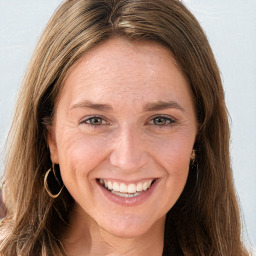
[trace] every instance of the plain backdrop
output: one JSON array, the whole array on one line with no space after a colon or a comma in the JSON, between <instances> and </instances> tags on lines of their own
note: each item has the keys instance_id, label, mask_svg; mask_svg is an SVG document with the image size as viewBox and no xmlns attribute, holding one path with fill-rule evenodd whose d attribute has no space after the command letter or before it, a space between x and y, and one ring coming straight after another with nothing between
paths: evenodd
<instances>
[{"instance_id":1,"label":"plain backdrop","mask_svg":"<svg viewBox=\"0 0 256 256\"><path fill-rule=\"evenodd\" d=\"M227 105L230 113L232 137L231 146L231 153L235 184L239 198L245 224L244 235L248 244L255 247L256 243L256 146L256 61L256 0L184 0L185 4L195 15L204 29L208 37L221 71L226 97ZM3 174L4 143L11 122L18 90L33 50L46 23L56 8L62 0L0 0L0 175Z\"/></svg>"}]
</instances>

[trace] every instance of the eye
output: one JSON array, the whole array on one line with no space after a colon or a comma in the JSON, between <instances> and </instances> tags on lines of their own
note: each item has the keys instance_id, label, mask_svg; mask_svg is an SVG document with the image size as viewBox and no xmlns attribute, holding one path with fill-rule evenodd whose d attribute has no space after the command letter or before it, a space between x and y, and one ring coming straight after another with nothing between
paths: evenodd
<instances>
[{"instance_id":1,"label":"eye","mask_svg":"<svg viewBox=\"0 0 256 256\"><path fill-rule=\"evenodd\" d=\"M105 125L109 123L101 117L97 116L92 116L82 121L81 123L83 123L94 126Z\"/></svg>"},{"instance_id":2,"label":"eye","mask_svg":"<svg viewBox=\"0 0 256 256\"><path fill-rule=\"evenodd\" d=\"M153 118L150 122L150 124L152 124L158 126L169 126L174 124L177 122L172 118L164 116L157 116Z\"/></svg>"}]
</instances>

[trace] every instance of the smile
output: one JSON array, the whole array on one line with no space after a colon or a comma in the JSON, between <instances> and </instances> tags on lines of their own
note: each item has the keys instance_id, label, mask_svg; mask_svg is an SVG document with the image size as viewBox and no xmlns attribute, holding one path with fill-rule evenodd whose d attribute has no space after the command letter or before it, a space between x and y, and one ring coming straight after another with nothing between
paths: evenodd
<instances>
[{"instance_id":1,"label":"smile","mask_svg":"<svg viewBox=\"0 0 256 256\"><path fill-rule=\"evenodd\" d=\"M142 182L125 184L126 183L120 183L116 181L105 180L103 179L98 179L99 183L106 189L112 193L118 196L127 198L136 197L140 195L151 187L155 181L155 179L150 179Z\"/></svg>"}]
</instances>

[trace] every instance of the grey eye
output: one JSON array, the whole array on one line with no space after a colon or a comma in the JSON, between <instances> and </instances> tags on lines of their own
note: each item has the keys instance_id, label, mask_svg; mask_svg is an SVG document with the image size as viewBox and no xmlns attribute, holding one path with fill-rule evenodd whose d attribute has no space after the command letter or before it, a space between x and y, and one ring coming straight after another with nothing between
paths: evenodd
<instances>
[{"instance_id":1,"label":"grey eye","mask_svg":"<svg viewBox=\"0 0 256 256\"><path fill-rule=\"evenodd\" d=\"M85 121L87 124L94 125L99 125L103 124L103 122L102 118L98 117L92 117L90 118Z\"/></svg>"},{"instance_id":2,"label":"grey eye","mask_svg":"<svg viewBox=\"0 0 256 256\"><path fill-rule=\"evenodd\" d=\"M170 118L166 117L158 116L160 117L156 117L152 120L154 125L161 126L168 125L174 123L175 121Z\"/></svg>"}]
</instances>

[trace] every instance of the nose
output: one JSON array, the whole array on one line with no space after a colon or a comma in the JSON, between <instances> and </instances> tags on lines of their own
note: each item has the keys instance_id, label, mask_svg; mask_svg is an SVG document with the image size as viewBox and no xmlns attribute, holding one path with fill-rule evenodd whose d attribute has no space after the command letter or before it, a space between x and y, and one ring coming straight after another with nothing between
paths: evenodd
<instances>
[{"instance_id":1,"label":"nose","mask_svg":"<svg viewBox=\"0 0 256 256\"><path fill-rule=\"evenodd\" d=\"M133 129L127 127L120 130L115 138L114 137L112 151L110 155L110 162L113 166L118 168L123 171L134 172L145 166L148 160L148 156L145 144L145 140L143 140L143 134Z\"/></svg>"}]
</instances>

